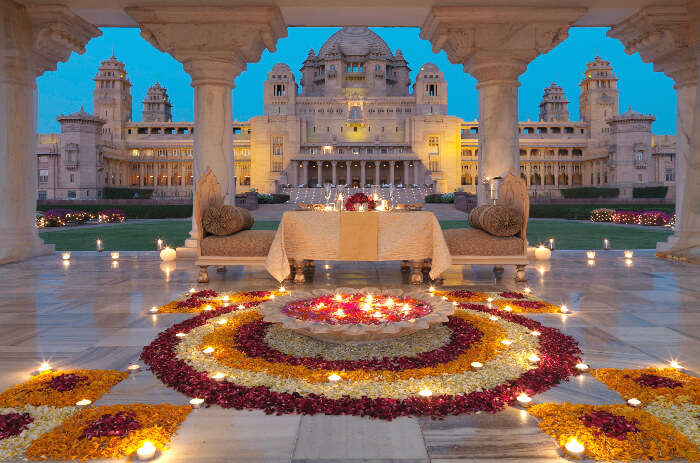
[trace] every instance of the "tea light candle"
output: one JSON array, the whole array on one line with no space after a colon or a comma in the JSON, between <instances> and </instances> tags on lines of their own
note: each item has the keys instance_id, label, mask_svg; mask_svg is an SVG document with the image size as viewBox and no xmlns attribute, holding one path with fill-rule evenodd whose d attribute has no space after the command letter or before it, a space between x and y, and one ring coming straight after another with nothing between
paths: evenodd
<instances>
[{"instance_id":1,"label":"tea light candle","mask_svg":"<svg viewBox=\"0 0 700 463\"><path fill-rule=\"evenodd\" d=\"M641 401L635 398L631 398L627 400L627 404L632 407L636 408L640 406L641 405Z\"/></svg>"},{"instance_id":2,"label":"tea light candle","mask_svg":"<svg viewBox=\"0 0 700 463\"><path fill-rule=\"evenodd\" d=\"M156 313L158 312L158 308L156 306L152 306L150 310L148 311L152 313Z\"/></svg>"},{"instance_id":3,"label":"tea light candle","mask_svg":"<svg viewBox=\"0 0 700 463\"><path fill-rule=\"evenodd\" d=\"M225 319L221 319L216 322L220 325L223 325L227 323L227 320Z\"/></svg>"},{"instance_id":4,"label":"tea light candle","mask_svg":"<svg viewBox=\"0 0 700 463\"><path fill-rule=\"evenodd\" d=\"M98 252L102 252L104 250L103 245L103 243L101 239L97 239L96 242L96 249Z\"/></svg>"},{"instance_id":5,"label":"tea light candle","mask_svg":"<svg viewBox=\"0 0 700 463\"><path fill-rule=\"evenodd\" d=\"M508 312L512 312L513 309L509 306L505 306L504 310Z\"/></svg>"},{"instance_id":6,"label":"tea light candle","mask_svg":"<svg viewBox=\"0 0 700 463\"><path fill-rule=\"evenodd\" d=\"M539 356L535 354L532 354L528 356L527 359L530 363L536 363L540 361L540 357Z\"/></svg>"},{"instance_id":7,"label":"tea light candle","mask_svg":"<svg viewBox=\"0 0 700 463\"><path fill-rule=\"evenodd\" d=\"M163 239L158 238L156 243L157 245L157 250L159 251L163 250L164 246L164 242Z\"/></svg>"},{"instance_id":8,"label":"tea light candle","mask_svg":"<svg viewBox=\"0 0 700 463\"><path fill-rule=\"evenodd\" d=\"M550 238L548 241L550 251L556 250L555 249L555 242L554 238Z\"/></svg>"},{"instance_id":9,"label":"tea light candle","mask_svg":"<svg viewBox=\"0 0 700 463\"><path fill-rule=\"evenodd\" d=\"M527 395L528 394L522 393L516 397L517 402L522 406L526 408L530 406L532 401L532 398Z\"/></svg>"},{"instance_id":10,"label":"tea light candle","mask_svg":"<svg viewBox=\"0 0 700 463\"><path fill-rule=\"evenodd\" d=\"M435 289L432 285L429 289L429 292L432 293L436 290Z\"/></svg>"},{"instance_id":11,"label":"tea light candle","mask_svg":"<svg viewBox=\"0 0 700 463\"><path fill-rule=\"evenodd\" d=\"M213 310L212 306L208 304L204 308L205 311L211 311Z\"/></svg>"},{"instance_id":12,"label":"tea light candle","mask_svg":"<svg viewBox=\"0 0 700 463\"><path fill-rule=\"evenodd\" d=\"M334 373L328 376L328 380L332 382L337 382L341 380L342 379L340 375Z\"/></svg>"},{"instance_id":13,"label":"tea light candle","mask_svg":"<svg viewBox=\"0 0 700 463\"><path fill-rule=\"evenodd\" d=\"M580 457L584 452L585 448L574 436L566 443L565 447L566 451L573 456Z\"/></svg>"},{"instance_id":14,"label":"tea light candle","mask_svg":"<svg viewBox=\"0 0 700 463\"><path fill-rule=\"evenodd\" d=\"M538 260L544 261L545 260L549 260L551 256L551 250L546 247L543 245L539 245L535 250L535 258Z\"/></svg>"},{"instance_id":15,"label":"tea light candle","mask_svg":"<svg viewBox=\"0 0 700 463\"><path fill-rule=\"evenodd\" d=\"M62 260L66 261L70 260L71 256L70 252L63 252L61 258L62 256Z\"/></svg>"},{"instance_id":16,"label":"tea light candle","mask_svg":"<svg viewBox=\"0 0 700 463\"><path fill-rule=\"evenodd\" d=\"M595 259L596 255L595 251L588 251L587 250L586 255L589 260L591 260Z\"/></svg>"},{"instance_id":17,"label":"tea light candle","mask_svg":"<svg viewBox=\"0 0 700 463\"><path fill-rule=\"evenodd\" d=\"M473 362L471 362L471 366L476 369L479 369L483 367L483 363L475 361Z\"/></svg>"},{"instance_id":18,"label":"tea light candle","mask_svg":"<svg viewBox=\"0 0 700 463\"><path fill-rule=\"evenodd\" d=\"M245 308L246 307L242 304L239 304L237 307L238 310L241 310Z\"/></svg>"},{"instance_id":19,"label":"tea light candle","mask_svg":"<svg viewBox=\"0 0 700 463\"><path fill-rule=\"evenodd\" d=\"M200 408L201 406L205 401L203 398L194 398L189 401L189 402L192 407L196 409Z\"/></svg>"},{"instance_id":20,"label":"tea light candle","mask_svg":"<svg viewBox=\"0 0 700 463\"><path fill-rule=\"evenodd\" d=\"M152 459L155 455L157 448L149 441L145 441L141 447L137 449L137 456L138 460L144 461Z\"/></svg>"},{"instance_id":21,"label":"tea light candle","mask_svg":"<svg viewBox=\"0 0 700 463\"><path fill-rule=\"evenodd\" d=\"M603 238L603 249L606 250L610 250L610 243L609 239L605 238L604 240Z\"/></svg>"},{"instance_id":22,"label":"tea light candle","mask_svg":"<svg viewBox=\"0 0 700 463\"><path fill-rule=\"evenodd\" d=\"M279 291L279 292L283 293L286 292L286 288L284 286L280 286Z\"/></svg>"},{"instance_id":23,"label":"tea light candle","mask_svg":"<svg viewBox=\"0 0 700 463\"><path fill-rule=\"evenodd\" d=\"M683 369L682 365L678 362L676 360L672 360L669 365L670 365L671 368L676 369Z\"/></svg>"},{"instance_id":24,"label":"tea light candle","mask_svg":"<svg viewBox=\"0 0 700 463\"><path fill-rule=\"evenodd\" d=\"M540 336L541 334L541 332L536 330L532 330L530 334L534 336Z\"/></svg>"},{"instance_id":25,"label":"tea light candle","mask_svg":"<svg viewBox=\"0 0 700 463\"><path fill-rule=\"evenodd\" d=\"M528 287L525 287L523 291L528 294L531 293L532 290Z\"/></svg>"},{"instance_id":26,"label":"tea light candle","mask_svg":"<svg viewBox=\"0 0 700 463\"><path fill-rule=\"evenodd\" d=\"M38 368L37 371L40 373L48 371L51 371L52 369L49 363L47 362L42 362Z\"/></svg>"},{"instance_id":27,"label":"tea light candle","mask_svg":"<svg viewBox=\"0 0 700 463\"><path fill-rule=\"evenodd\" d=\"M581 362L578 362L575 367L580 371L586 371L589 369L589 365L585 363Z\"/></svg>"},{"instance_id":28,"label":"tea light candle","mask_svg":"<svg viewBox=\"0 0 700 463\"><path fill-rule=\"evenodd\" d=\"M627 251L624 251L624 257L627 259L631 259L633 256L633 251L629 250L625 250Z\"/></svg>"},{"instance_id":29,"label":"tea light candle","mask_svg":"<svg viewBox=\"0 0 700 463\"><path fill-rule=\"evenodd\" d=\"M213 379L219 381L223 380L226 376L224 373L218 372L212 376Z\"/></svg>"},{"instance_id":30,"label":"tea light candle","mask_svg":"<svg viewBox=\"0 0 700 463\"><path fill-rule=\"evenodd\" d=\"M499 319L497 318L499 317L492 315L488 318L492 321L495 321Z\"/></svg>"},{"instance_id":31,"label":"tea light candle","mask_svg":"<svg viewBox=\"0 0 700 463\"><path fill-rule=\"evenodd\" d=\"M120 255L119 252L111 252L111 256L112 260L118 260Z\"/></svg>"},{"instance_id":32,"label":"tea light candle","mask_svg":"<svg viewBox=\"0 0 700 463\"><path fill-rule=\"evenodd\" d=\"M510 346L512 343L513 342L507 339L505 339L501 341L502 344L506 346Z\"/></svg>"},{"instance_id":33,"label":"tea light candle","mask_svg":"<svg viewBox=\"0 0 700 463\"><path fill-rule=\"evenodd\" d=\"M191 294L193 294L197 291L196 290L195 288L191 288L187 291Z\"/></svg>"},{"instance_id":34,"label":"tea light candle","mask_svg":"<svg viewBox=\"0 0 700 463\"><path fill-rule=\"evenodd\" d=\"M182 332L178 332L176 335L176 337L185 337L186 335L186 333Z\"/></svg>"},{"instance_id":35,"label":"tea light candle","mask_svg":"<svg viewBox=\"0 0 700 463\"><path fill-rule=\"evenodd\" d=\"M167 262L175 260L177 255L175 250L169 247L164 247L160 252L160 257L162 261Z\"/></svg>"},{"instance_id":36,"label":"tea light candle","mask_svg":"<svg viewBox=\"0 0 700 463\"><path fill-rule=\"evenodd\" d=\"M93 403L92 402L92 401L88 399L83 399L75 403L78 408L86 408Z\"/></svg>"},{"instance_id":37,"label":"tea light candle","mask_svg":"<svg viewBox=\"0 0 700 463\"><path fill-rule=\"evenodd\" d=\"M432 396L432 392L429 388L425 388L420 391L419 390L419 395L423 397L428 397Z\"/></svg>"},{"instance_id":38,"label":"tea light candle","mask_svg":"<svg viewBox=\"0 0 700 463\"><path fill-rule=\"evenodd\" d=\"M212 347L210 346L203 349L203 353L208 355L209 354L213 353L216 350Z\"/></svg>"},{"instance_id":39,"label":"tea light candle","mask_svg":"<svg viewBox=\"0 0 700 463\"><path fill-rule=\"evenodd\" d=\"M560 308L560 312L563 313L568 313L569 311L569 310L566 305L562 305Z\"/></svg>"},{"instance_id":40,"label":"tea light candle","mask_svg":"<svg viewBox=\"0 0 700 463\"><path fill-rule=\"evenodd\" d=\"M137 364L132 364L128 366L127 369L130 373L134 373L139 371L141 367Z\"/></svg>"}]
</instances>

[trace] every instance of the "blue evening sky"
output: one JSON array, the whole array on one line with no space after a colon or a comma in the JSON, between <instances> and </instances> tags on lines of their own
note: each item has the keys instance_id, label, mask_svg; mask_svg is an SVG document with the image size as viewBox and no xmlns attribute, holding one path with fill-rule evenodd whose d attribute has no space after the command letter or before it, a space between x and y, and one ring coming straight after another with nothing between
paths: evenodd
<instances>
[{"instance_id":1,"label":"blue evening sky","mask_svg":"<svg viewBox=\"0 0 700 463\"><path fill-rule=\"evenodd\" d=\"M132 85L133 120L141 121L142 101L148 88L157 78L168 90L173 106L173 121L192 121L193 94L189 78L178 62L168 55L158 51L141 38L137 28L105 28L101 37L91 40L84 55L73 54L67 63L59 63L57 71L45 73L38 81L39 102L38 129L42 133L59 131L56 115L77 111L82 104L86 111L92 111L93 78L101 61L109 57L113 49L117 58L124 62ZM571 120L578 120L579 85L587 63L598 54L611 62L619 79L620 111L624 113L630 105L638 112L655 114L654 133L674 135L676 98L672 80L659 73L653 72L652 65L643 63L638 55L627 56L619 41L605 37L606 28L572 28L569 38L549 53L538 57L520 78L519 105L520 120L537 120L543 89L554 80L563 87L570 102ZM273 65L279 62L288 63L300 81L299 69L311 46L317 52L325 41L337 28L289 28L288 37L279 40L275 54L265 51L258 63L249 64L247 70L237 77L233 94L233 117L238 120L246 120L263 112L262 84ZM450 64L444 52L434 54L429 43L419 38L419 30L415 28L373 28L387 43L394 52L400 48L411 69L412 80L422 64L433 61L444 73L448 84L448 113L471 121L478 114L476 81L462 70L462 66Z\"/></svg>"}]
</instances>

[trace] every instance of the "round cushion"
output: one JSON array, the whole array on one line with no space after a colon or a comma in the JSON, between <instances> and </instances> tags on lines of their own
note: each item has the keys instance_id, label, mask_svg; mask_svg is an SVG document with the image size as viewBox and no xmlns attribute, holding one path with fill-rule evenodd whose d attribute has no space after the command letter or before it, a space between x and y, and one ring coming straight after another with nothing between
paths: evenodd
<instances>
[{"instance_id":1,"label":"round cushion","mask_svg":"<svg viewBox=\"0 0 700 463\"><path fill-rule=\"evenodd\" d=\"M523 223L523 219L522 215L512 208L500 205L483 205L478 206L471 210L468 217L470 226L473 228L480 229L492 235L506 237L515 235L521 231Z\"/></svg>"},{"instance_id":2,"label":"round cushion","mask_svg":"<svg viewBox=\"0 0 700 463\"><path fill-rule=\"evenodd\" d=\"M246 209L234 206L226 205L222 206L209 208L204 215L202 220L204 229L207 233L220 236L224 236L231 235L239 231L251 228L253 224L253 218L251 213Z\"/></svg>"}]
</instances>

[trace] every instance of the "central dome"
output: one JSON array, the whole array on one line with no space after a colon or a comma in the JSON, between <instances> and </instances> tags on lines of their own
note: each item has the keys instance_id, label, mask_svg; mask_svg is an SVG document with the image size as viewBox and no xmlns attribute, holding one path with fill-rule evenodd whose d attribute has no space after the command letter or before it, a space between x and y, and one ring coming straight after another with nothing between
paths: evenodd
<instances>
[{"instance_id":1,"label":"central dome","mask_svg":"<svg viewBox=\"0 0 700 463\"><path fill-rule=\"evenodd\" d=\"M383 39L377 34L366 27L344 27L332 35L321 48L318 56L323 59L336 58L340 55L347 56L362 56L373 55L379 58L388 59L393 57L391 50Z\"/></svg>"}]
</instances>

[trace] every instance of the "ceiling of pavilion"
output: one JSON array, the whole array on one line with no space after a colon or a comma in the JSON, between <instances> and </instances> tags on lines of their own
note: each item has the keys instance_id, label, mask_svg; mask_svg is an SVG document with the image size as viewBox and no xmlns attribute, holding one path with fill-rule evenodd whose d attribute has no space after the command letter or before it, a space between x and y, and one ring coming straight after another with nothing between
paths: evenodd
<instances>
[{"instance_id":1,"label":"ceiling of pavilion","mask_svg":"<svg viewBox=\"0 0 700 463\"><path fill-rule=\"evenodd\" d=\"M685 5L685 0L590 0L453 0L449 1L431 0L401 0L401 8L397 8L396 0L355 0L350 7L345 0L206 0L206 5L229 6L278 5L288 26L399 26L416 27L422 25L431 7L439 5L490 6L575 7L586 7L590 10L573 25L578 26L608 26L618 23L635 12L639 8L650 5ZM65 4L85 19L98 26L136 26L136 22L125 13L124 8L134 6L193 6L193 0L58 0L24 0L28 4ZM194 1L195 5L203 5L204 1Z\"/></svg>"}]
</instances>

